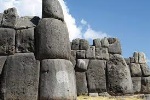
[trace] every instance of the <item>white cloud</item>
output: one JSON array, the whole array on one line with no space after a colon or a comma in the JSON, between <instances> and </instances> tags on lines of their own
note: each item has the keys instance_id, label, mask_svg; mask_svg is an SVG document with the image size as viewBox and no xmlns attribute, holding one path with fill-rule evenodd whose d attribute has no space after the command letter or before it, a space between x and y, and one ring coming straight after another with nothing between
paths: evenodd
<instances>
[{"instance_id":1,"label":"white cloud","mask_svg":"<svg viewBox=\"0 0 150 100\"><path fill-rule=\"evenodd\" d=\"M81 25L77 25L76 23L76 19L70 14L69 9L67 6L66 2L63 0L59 0L60 3L62 7L64 14L65 21L67 25L69 34L70 40L77 38L84 38L88 39L99 38L107 37L108 36L107 34L100 31L96 31L90 27L90 26L83 18L81 21ZM2 12L6 9L12 7L16 7L18 11L20 16L40 16L41 18L42 10L42 0L0 0L0 12Z\"/></svg>"}]
</instances>

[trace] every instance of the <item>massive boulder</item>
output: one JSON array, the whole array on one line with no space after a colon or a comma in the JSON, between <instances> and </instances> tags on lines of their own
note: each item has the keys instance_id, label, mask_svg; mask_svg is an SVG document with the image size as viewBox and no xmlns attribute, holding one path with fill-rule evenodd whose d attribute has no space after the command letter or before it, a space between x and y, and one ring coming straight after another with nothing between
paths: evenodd
<instances>
[{"instance_id":1,"label":"massive boulder","mask_svg":"<svg viewBox=\"0 0 150 100\"><path fill-rule=\"evenodd\" d=\"M139 64L133 63L132 62L129 66L130 68L132 78L133 77L141 77L142 75L141 69Z\"/></svg>"},{"instance_id":2,"label":"massive boulder","mask_svg":"<svg viewBox=\"0 0 150 100\"><path fill-rule=\"evenodd\" d=\"M139 63L142 64L146 63L146 57L144 53L142 52L140 52L139 55Z\"/></svg>"},{"instance_id":3,"label":"massive boulder","mask_svg":"<svg viewBox=\"0 0 150 100\"><path fill-rule=\"evenodd\" d=\"M9 56L8 57L6 63L3 69L2 81L0 93L0 100L37 100L38 98L38 93L39 79L40 65L39 61L36 60L33 53L19 53L21 54L17 54Z\"/></svg>"},{"instance_id":4,"label":"massive boulder","mask_svg":"<svg viewBox=\"0 0 150 100\"><path fill-rule=\"evenodd\" d=\"M45 18L41 20L38 25L37 25L35 34L36 40L35 39L36 43L35 42L36 46L36 51L37 59L69 59L69 58L71 54L71 50L70 46L68 30L67 29L66 24L59 20L52 18Z\"/></svg>"},{"instance_id":5,"label":"massive boulder","mask_svg":"<svg viewBox=\"0 0 150 100\"><path fill-rule=\"evenodd\" d=\"M140 93L141 91L141 77L132 77L133 89L133 91L136 95L136 93Z\"/></svg>"},{"instance_id":6,"label":"massive boulder","mask_svg":"<svg viewBox=\"0 0 150 100\"><path fill-rule=\"evenodd\" d=\"M150 76L150 69L148 65L146 64L141 64L141 66L142 76L145 77Z\"/></svg>"},{"instance_id":7,"label":"massive boulder","mask_svg":"<svg viewBox=\"0 0 150 100\"><path fill-rule=\"evenodd\" d=\"M107 63L107 80L108 92L113 95L119 95L128 94L133 92L133 86L132 82L129 68L126 63L124 59L121 55L117 54L113 54L115 55L112 55L111 54L110 59Z\"/></svg>"},{"instance_id":8,"label":"massive boulder","mask_svg":"<svg viewBox=\"0 0 150 100\"><path fill-rule=\"evenodd\" d=\"M79 49L82 50L87 50L89 48L89 44L87 40L83 39L80 39Z\"/></svg>"},{"instance_id":9,"label":"massive boulder","mask_svg":"<svg viewBox=\"0 0 150 100\"><path fill-rule=\"evenodd\" d=\"M53 18L58 19L63 21L64 19L63 11L61 6L58 0L42 0L42 17L45 18Z\"/></svg>"},{"instance_id":10,"label":"massive boulder","mask_svg":"<svg viewBox=\"0 0 150 100\"><path fill-rule=\"evenodd\" d=\"M106 61L104 60L90 60L89 63L88 67L87 74L88 87L89 93L97 93L106 92L106 76L105 72L106 66Z\"/></svg>"},{"instance_id":11,"label":"massive boulder","mask_svg":"<svg viewBox=\"0 0 150 100\"><path fill-rule=\"evenodd\" d=\"M141 93L148 94L150 94L150 77L142 77L141 82Z\"/></svg>"},{"instance_id":12,"label":"massive boulder","mask_svg":"<svg viewBox=\"0 0 150 100\"><path fill-rule=\"evenodd\" d=\"M104 48L100 47L101 48L96 48L95 51L95 56L97 59L108 60L109 58L108 48Z\"/></svg>"},{"instance_id":13,"label":"massive boulder","mask_svg":"<svg viewBox=\"0 0 150 100\"><path fill-rule=\"evenodd\" d=\"M6 10L5 10L3 14L2 25L4 27L14 28L19 17L17 13L17 12L16 8L10 8Z\"/></svg>"},{"instance_id":14,"label":"massive boulder","mask_svg":"<svg viewBox=\"0 0 150 100\"><path fill-rule=\"evenodd\" d=\"M2 71L6 61L7 57L8 56L0 56L0 76L2 72Z\"/></svg>"},{"instance_id":15,"label":"massive boulder","mask_svg":"<svg viewBox=\"0 0 150 100\"><path fill-rule=\"evenodd\" d=\"M0 26L1 28L2 24L3 13L0 13Z\"/></svg>"},{"instance_id":16,"label":"massive boulder","mask_svg":"<svg viewBox=\"0 0 150 100\"><path fill-rule=\"evenodd\" d=\"M86 51L86 58L89 59L94 59L95 57L95 46L89 46L89 47Z\"/></svg>"},{"instance_id":17,"label":"massive boulder","mask_svg":"<svg viewBox=\"0 0 150 100\"><path fill-rule=\"evenodd\" d=\"M70 61L61 59L44 59L46 60L42 60L41 64L41 68L40 85L40 95L39 99L42 100L75 100L76 98L76 86L75 75L72 63Z\"/></svg>"},{"instance_id":18,"label":"massive boulder","mask_svg":"<svg viewBox=\"0 0 150 100\"><path fill-rule=\"evenodd\" d=\"M89 59L77 59L77 63L75 69L77 71L82 72L87 71L89 62Z\"/></svg>"},{"instance_id":19,"label":"massive boulder","mask_svg":"<svg viewBox=\"0 0 150 100\"><path fill-rule=\"evenodd\" d=\"M134 52L133 54L134 60L135 58L135 63L139 63L139 53L138 52Z\"/></svg>"},{"instance_id":20,"label":"massive boulder","mask_svg":"<svg viewBox=\"0 0 150 100\"><path fill-rule=\"evenodd\" d=\"M97 38L99 39L94 39L93 42L94 47L95 45L95 48L100 48L101 46L101 39Z\"/></svg>"},{"instance_id":21,"label":"massive boulder","mask_svg":"<svg viewBox=\"0 0 150 100\"><path fill-rule=\"evenodd\" d=\"M79 59L85 59L85 50L77 50L76 53L76 58Z\"/></svg>"},{"instance_id":22,"label":"massive boulder","mask_svg":"<svg viewBox=\"0 0 150 100\"><path fill-rule=\"evenodd\" d=\"M18 53L22 52L20 53L34 52L34 28L30 28L28 29L17 30L16 33L16 51L17 53L20 52Z\"/></svg>"},{"instance_id":23,"label":"massive boulder","mask_svg":"<svg viewBox=\"0 0 150 100\"><path fill-rule=\"evenodd\" d=\"M72 40L71 49L74 50L79 50L80 40L79 38Z\"/></svg>"},{"instance_id":24,"label":"massive boulder","mask_svg":"<svg viewBox=\"0 0 150 100\"><path fill-rule=\"evenodd\" d=\"M103 38L101 41L101 45L102 47L106 47L106 49L109 45L108 39L107 38Z\"/></svg>"},{"instance_id":25,"label":"massive boulder","mask_svg":"<svg viewBox=\"0 0 150 100\"><path fill-rule=\"evenodd\" d=\"M0 55L4 55L13 54L15 53L15 30L14 29L6 28L0 28Z\"/></svg>"}]
</instances>

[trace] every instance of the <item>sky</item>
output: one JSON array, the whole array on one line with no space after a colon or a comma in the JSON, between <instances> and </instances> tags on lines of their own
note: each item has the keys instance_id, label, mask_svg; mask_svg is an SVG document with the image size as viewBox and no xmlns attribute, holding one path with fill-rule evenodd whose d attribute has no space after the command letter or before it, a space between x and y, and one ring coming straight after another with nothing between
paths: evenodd
<instances>
[{"instance_id":1,"label":"sky","mask_svg":"<svg viewBox=\"0 0 150 100\"><path fill-rule=\"evenodd\" d=\"M150 5L150 0L63 0L59 0L59 1L62 6L66 23L68 27L69 34L70 40L77 38L83 38L88 39L91 44L92 44L92 39L96 38L111 37L116 37L120 40L124 57L127 57L132 56L134 51L143 52L145 53L147 57L147 61L148 61L150 65L150 45L149 47L150 39L150 8L149 3ZM41 6L42 1L40 0L0 0L0 12L2 12L6 9L12 7L16 7L20 16L41 16L41 10L42 4Z\"/></svg>"}]
</instances>

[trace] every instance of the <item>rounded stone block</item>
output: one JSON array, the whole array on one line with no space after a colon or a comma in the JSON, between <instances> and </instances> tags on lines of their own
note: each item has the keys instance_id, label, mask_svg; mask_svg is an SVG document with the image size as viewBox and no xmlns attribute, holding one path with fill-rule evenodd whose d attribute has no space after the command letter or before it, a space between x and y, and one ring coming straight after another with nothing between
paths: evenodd
<instances>
[{"instance_id":1,"label":"rounded stone block","mask_svg":"<svg viewBox=\"0 0 150 100\"><path fill-rule=\"evenodd\" d=\"M62 8L58 0L42 0L42 17L45 18L53 18L57 19L64 20L64 17Z\"/></svg>"},{"instance_id":2,"label":"rounded stone block","mask_svg":"<svg viewBox=\"0 0 150 100\"><path fill-rule=\"evenodd\" d=\"M46 60L42 60L41 64L41 68L40 83L40 100L76 100L76 87L75 74L73 66L71 62L67 60L59 59L44 59Z\"/></svg>"},{"instance_id":3,"label":"rounded stone block","mask_svg":"<svg viewBox=\"0 0 150 100\"><path fill-rule=\"evenodd\" d=\"M65 25L62 21L52 18L45 18L41 20L36 28L35 36L36 38L35 37L36 44L35 42L36 47L35 47L37 59L69 59L69 58L71 54L71 49L69 40L69 36L68 31L66 25L66 23Z\"/></svg>"}]
</instances>

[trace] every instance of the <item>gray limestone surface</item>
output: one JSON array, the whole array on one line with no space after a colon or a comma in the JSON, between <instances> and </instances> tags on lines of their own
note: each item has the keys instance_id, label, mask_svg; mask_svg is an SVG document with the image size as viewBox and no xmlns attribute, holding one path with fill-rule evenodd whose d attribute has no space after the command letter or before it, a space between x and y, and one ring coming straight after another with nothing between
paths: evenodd
<instances>
[{"instance_id":1,"label":"gray limestone surface","mask_svg":"<svg viewBox=\"0 0 150 100\"><path fill-rule=\"evenodd\" d=\"M101 48L96 48L95 51L95 56L97 59L108 60L109 58L108 48L104 48L100 47Z\"/></svg>"},{"instance_id":2,"label":"gray limestone surface","mask_svg":"<svg viewBox=\"0 0 150 100\"><path fill-rule=\"evenodd\" d=\"M3 13L0 13L0 28L2 25L1 22L2 24Z\"/></svg>"},{"instance_id":3,"label":"gray limestone surface","mask_svg":"<svg viewBox=\"0 0 150 100\"><path fill-rule=\"evenodd\" d=\"M85 59L85 50L77 50L76 53L76 58L79 59Z\"/></svg>"},{"instance_id":4,"label":"gray limestone surface","mask_svg":"<svg viewBox=\"0 0 150 100\"><path fill-rule=\"evenodd\" d=\"M89 62L89 59L77 59L77 63L75 68L76 70L77 71L82 72L87 71Z\"/></svg>"},{"instance_id":5,"label":"gray limestone surface","mask_svg":"<svg viewBox=\"0 0 150 100\"><path fill-rule=\"evenodd\" d=\"M42 0L42 17L45 18L53 18L58 19L63 21L64 19L63 11L61 6L58 0Z\"/></svg>"},{"instance_id":6,"label":"gray limestone surface","mask_svg":"<svg viewBox=\"0 0 150 100\"><path fill-rule=\"evenodd\" d=\"M89 42L88 41L84 39L80 39L79 49L82 50L87 50L89 47Z\"/></svg>"},{"instance_id":7,"label":"gray limestone surface","mask_svg":"<svg viewBox=\"0 0 150 100\"><path fill-rule=\"evenodd\" d=\"M141 82L141 93L148 94L150 93L150 77L142 77Z\"/></svg>"},{"instance_id":8,"label":"gray limestone surface","mask_svg":"<svg viewBox=\"0 0 150 100\"><path fill-rule=\"evenodd\" d=\"M97 38L99 39L94 39L93 42L94 47L95 45L95 48L100 48L101 46L101 39Z\"/></svg>"},{"instance_id":9,"label":"gray limestone surface","mask_svg":"<svg viewBox=\"0 0 150 100\"><path fill-rule=\"evenodd\" d=\"M138 52L134 52L133 54L134 60L135 58L135 63L139 63L139 53Z\"/></svg>"},{"instance_id":10,"label":"gray limestone surface","mask_svg":"<svg viewBox=\"0 0 150 100\"><path fill-rule=\"evenodd\" d=\"M0 28L0 55L4 55L13 54L15 53L15 30L14 29L6 28Z\"/></svg>"},{"instance_id":11,"label":"gray limestone surface","mask_svg":"<svg viewBox=\"0 0 150 100\"><path fill-rule=\"evenodd\" d=\"M38 92L39 78L40 66L40 62L36 60L33 53L19 53L14 55L8 56L6 63L3 69L4 71L4 73L2 79L2 87L0 91L1 91L0 95L0 100L37 100L38 96Z\"/></svg>"},{"instance_id":12,"label":"gray limestone surface","mask_svg":"<svg viewBox=\"0 0 150 100\"><path fill-rule=\"evenodd\" d=\"M139 63L141 64L146 63L146 57L144 53L142 52L140 52L139 55Z\"/></svg>"},{"instance_id":13,"label":"gray limestone surface","mask_svg":"<svg viewBox=\"0 0 150 100\"><path fill-rule=\"evenodd\" d=\"M101 41L101 46L104 47L108 48L109 47L109 43L107 38L103 38Z\"/></svg>"},{"instance_id":14,"label":"gray limestone surface","mask_svg":"<svg viewBox=\"0 0 150 100\"><path fill-rule=\"evenodd\" d=\"M36 28L35 36L36 38L35 43L36 53L37 59L69 59L70 55L71 55L71 51L69 37L68 31L66 25L66 24L59 20L52 18L45 18L43 19L39 22L39 23Z\"/></svg>"},{"instance_id":15,"label":"gray limestone surface","mask_svg":"<svg viewBox=\"0 0 150 100\"><path fill-rule=\"evenodd\" d=\"M42 100L76 100L76 85L75 74L72 63L70 61L62 59L44 59L46 60L42 60L41 64L41 68L40 83L40 95L39 99Z\"/></svg>"},{"instance_id":16,"label":"gray limestone surface","mask_svg":"<svg viewBox=\"0 0 150 100\"><path fill-rule=\"evenodd\" d=\"M94 59L95 57L95 46L89 46L89 47L86 51L86 58L89 59Z\"/></svg>"},{"instance_id":17,"label":"gray limestone surface","mask_svg":"<svg viewBox=\"0 0 150 100\"><path fill-rule=\"evenodd\" d=\"M141 77L142 75L141 69L139 64L133 63L132 62L129 66L130 68L132 78L133 77Z\"/></svg>"},{"instance_id":18,"label":"gray limestone surface","mask_svg":"<svg viewBox=\"0 0 150 100\"><path fill-rule=\"evenodd\" d=\"M5 64L7 57L8 56L0 56L0 76L3 70L3 68Z\"/></svg>"},{"instance_id":19,"label":"gray limestone surface","mask_svg":"<svg viewBox=\"0 0 150 100\"><path fill-rule=\"evenodd\" d=\"M141 64L141 66L142 76L145 77L150 76L150 69L148 65L146 64Z\"/></svg>"},{"instance_id":20,"label":"gray limestone surface","mask_svg":"<svg viewBox=\"0 0 150 100\"><path fill-rule=\"evenodd\" d=\"M34 28L27 28L29 29L25 29L17 30L16 33L16 51L17 53L21 53L34 52Z\"/></svg>"},{"instance_id":21,"label":"gray limestone surface","mask_svg":"<svg viewBox=\"0 0 150 100\"><path fill-rule=\"evenodd\" d=\"M79 50L80 40L79 38L72 40L71 50Z\"/></svg>"},{"instance_id":22,"label":"gray limestone surface","mask_svg":"<svg viewBox=\"0 0 150 100\"><path fill-rule=\"evenodd\" d=\"M132 77L133 87L133 91L136 95L136 93L140 93L141 91L141 77Z\"/></svg>"}]
</instances>

